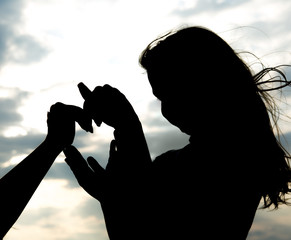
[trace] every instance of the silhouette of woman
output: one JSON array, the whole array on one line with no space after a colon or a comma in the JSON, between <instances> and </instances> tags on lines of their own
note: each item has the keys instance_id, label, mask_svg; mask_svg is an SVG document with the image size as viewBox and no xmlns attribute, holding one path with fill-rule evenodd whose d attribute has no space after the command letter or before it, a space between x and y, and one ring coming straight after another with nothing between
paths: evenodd
<instances>
[{"instance_id":1,"label":"silhouette of woman","mask_svg":"<svg viewBox=\"0 0 291 240\"><path fill-rule=\"evenodd\" d=\"M75 134L75 122L76 120L85 131L92 131L91 120L84 112L82 109L75 106L67 105L61 103L57 103L51 106L47 121L48 127L48 133L44 141L30 154L22 161L4 176L0 180L0 191L1 195L0 200L0 239L2 239L17 220L42 180L58 155L62 152L63 148L71 144L72 144Z\"/></svg>"},{"instance_id":2,"label":"silhouette of woman","mask_svg":"<svg viewBox=\"0 0 291 240\"><path fill-rule=\"evenodd\" d=\"M140 122L131 105L119 91L107 85L97 88L85 99L84 110L99 124L104 122L115 128L115 139L111 142L109 162L105 170L91 157L88 158L88 165L77 150L73 147L68 147L65 152L68 163L82 187L90 194L101 202L110 239L246 239L261 199L265 200L263 208L273 207L277 208L279 204L287 204L285 196L290 190L288 185L291 180L291 173L288 161L290 156L277 140L274 133L269 115L275 117L273 109L274 103L267 91L272 89L262 89L267 82L262 78L272 70L282 75L280 88L289 84L280 68L267 68L254 75L247 66L227 43L213 32L201 27L189 27L181 30L171 32L151 42L140 56L140 63L146 70L154 94L161 102L161 110L164 117L171 123L190 136L189 144L181 149L168 151L151 162Z\"/></svg>"}]
</instances>

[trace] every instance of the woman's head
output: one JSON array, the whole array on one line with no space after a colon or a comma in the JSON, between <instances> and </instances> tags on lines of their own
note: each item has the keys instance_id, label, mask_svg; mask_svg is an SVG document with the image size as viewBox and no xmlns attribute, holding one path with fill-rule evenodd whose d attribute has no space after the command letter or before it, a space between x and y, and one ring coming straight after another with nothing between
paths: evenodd
<instances>
[{"instance_id":1,"label":"woman's head","mask_svg":"<svg viewBox=\"0 0 291 240\"><path fill-rule=\"evenodd\" d=\"M242 97L248 92L252 93L255 98L255 85L251 73L244 63L227 43L217 35L209 30L199 27L189 27L178 31L169 33L162 37L157 39L148 45L141 55L140 60L141 65L147 70L149 80L153 90L154 95L161 100L163 109L162 110L164 116L171 122L185 132L189 134L193 133L195 121L198 119L196 114L199 114L199 118L205 122L213 115L213 110L227 111L231 108L230 103L240 109ZM214 100L217 105L216 109L209 109L210 105ZM186 132L183 128L187 128Z\"/></svg>"},{"instance_id":2,"label":"woman's head","mask_svg":"<svg viewBox=\"0 0 291 240\"><path fill-rule=\"evenodd\" d=\"M255 178L263 178L261 186L261 193L264 198L266 207L274 204L276 208L280 202L286 203L284 195L289 192L288 184L291 180L291 173L288 163L289 155L276 139L271 124L268 112L272 114L272 99L261 87L259 81L270 71L277 71L285 78L284 74L276 68L263 69L260 73L253 75L248 67L225 41L213 32L201 27L190 27L166 34L150 43L140 56L140 64L146 69L153 93L161 102L163 115L173 124L189 135L194 135L199 139L211 134L213 141L217 143L216 150L226 149L231 158L238 158L249 163L245 165L255 169ZM248 153L253 153L256 159L254 162ZM283 85L291 84L287 81ZM243 152L237 148L244 148Z\"/></svg>"}]
</instances>

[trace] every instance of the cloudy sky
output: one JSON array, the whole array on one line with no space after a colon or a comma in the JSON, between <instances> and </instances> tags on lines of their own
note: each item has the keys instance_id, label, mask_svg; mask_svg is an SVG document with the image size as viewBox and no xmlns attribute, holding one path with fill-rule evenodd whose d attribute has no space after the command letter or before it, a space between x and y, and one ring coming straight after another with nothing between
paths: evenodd
<instances>
[{"instance_id":1,"label":"cloudy sky","mask_svg":"<svg viewBox=\"0 0 291 240\"><path fill-rule=\"evenodd\" d=\"M97 85L108 83L118 88L128 97L141 119L153 158L166 150L184 146L187 142L188 138L166 122L160 115L159 104L152 95L145 72L138 66L138 56L147 44L159 35L182 25L198 25L207 27L215 31L239 51L250 51L257 55L265 65L271 66L283 63L291 64L291 29L290 24L291 1L286 0L104 0L0 0L0 178L42 142L46 133L46 114L52 104L59 101L80 106L84 103L78 92L77 85L81 80L92 89ZM90 239L108 240L101 211L98 202L90 197L79 187L69 169L63 162L64 156L60 155L18 221L4 239L10 240L14 239L72 240ZM248 240L288 240L291 235L291 208L283 207L277 211L258 210ZM83 132L78 129L75 144L85 156L93 155L105 167L108 154L108 144L112 137L112 129L103 125L92 135ZM281 121L281 128L287 139L291 139L291 122ZM251 65L254 59L246 55L246 61ZM288 106L282 105L288 114ZM291 94L286 93L286 102Z\"/></svg>"}]
</instances>

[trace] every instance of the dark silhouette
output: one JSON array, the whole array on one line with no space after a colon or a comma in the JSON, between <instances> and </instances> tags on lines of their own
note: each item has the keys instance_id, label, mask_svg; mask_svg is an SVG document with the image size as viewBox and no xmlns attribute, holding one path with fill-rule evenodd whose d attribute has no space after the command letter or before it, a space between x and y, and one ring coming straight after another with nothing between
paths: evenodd
<instances>
[{"instance_id":1,"label":"dark silhouette","mask_svg":"<svg viewBox=\"0 0 291 240\"><path fill-rule=\"evenodd\" d=\"M77 107L60 103L55 103L50 109L47 120L48 128L48 133L44 141L28 156L10 171L2 178L0 180L0 190L1 194L0 203L0 239L2 239L17 220L42 180L58 155L63 151L64 147L72 144L75 133L75 121L77 121L84 130L92 132L91 119L86 115L82 109Z\"/></svg>"},{"instance_id":2,"label":"dark silhouette","mask_svg":"<svg viewBox=\"0 0 291 240\"><path fill-rule=\"evenodd\" d=\"M272 114L272 98L267 94L270 89L264 89L263 77L271 71L277 72L284 78L278 88L290 85L278 67L265 69L254 76L247 66L227 43L211 31L200 27L190 27L166 34L150 43L140 56L140 63L146 69L153 93L161 102L162 114L171 123L190 136L189 144L181 149L169 151L151 161L141 124L131 105L122 93L108 85L96 87L92 93L83 85L79 86L85 100L83 109L99 125L103 122L115 128L115 139L111 142L109 162L105 170L92 157L88 157L88 164L74 146L65 149L66 160L82 187L101 203L110 239L234 239L238 240L245 239L251 226L261 198L263 198L265 208L272 206L277 208L279 204L287 204L285 194L290 191L288 184L291 180L290 168L288 164L289 155L275 137L268 113Z\"/></svg>"}]
</instances>

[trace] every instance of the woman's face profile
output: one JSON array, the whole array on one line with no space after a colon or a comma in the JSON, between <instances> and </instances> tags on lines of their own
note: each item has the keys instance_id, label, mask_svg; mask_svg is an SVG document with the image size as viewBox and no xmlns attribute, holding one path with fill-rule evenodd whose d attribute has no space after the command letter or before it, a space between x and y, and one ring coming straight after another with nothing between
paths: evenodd
<instances>
[{"instance_id":1,"label":"woman's face profile","mask_svg":"<svg viewBox=\"0 0 291 240\"><path fill-rule=\"evenodd\" d=\"M195 113L193 111L193 102L191 94L189 94L189 86L183 85L182 76L179 76L178 71L171 70L166 72L160 71L148 71L148 75L149 81L151 85L153 94L161 101L161 112L164 117L172 124L177 127L183 132L189 135L193 134ZM194 85L192 84L191 88L194 88Z\"/></svg>"}]
</instances>

